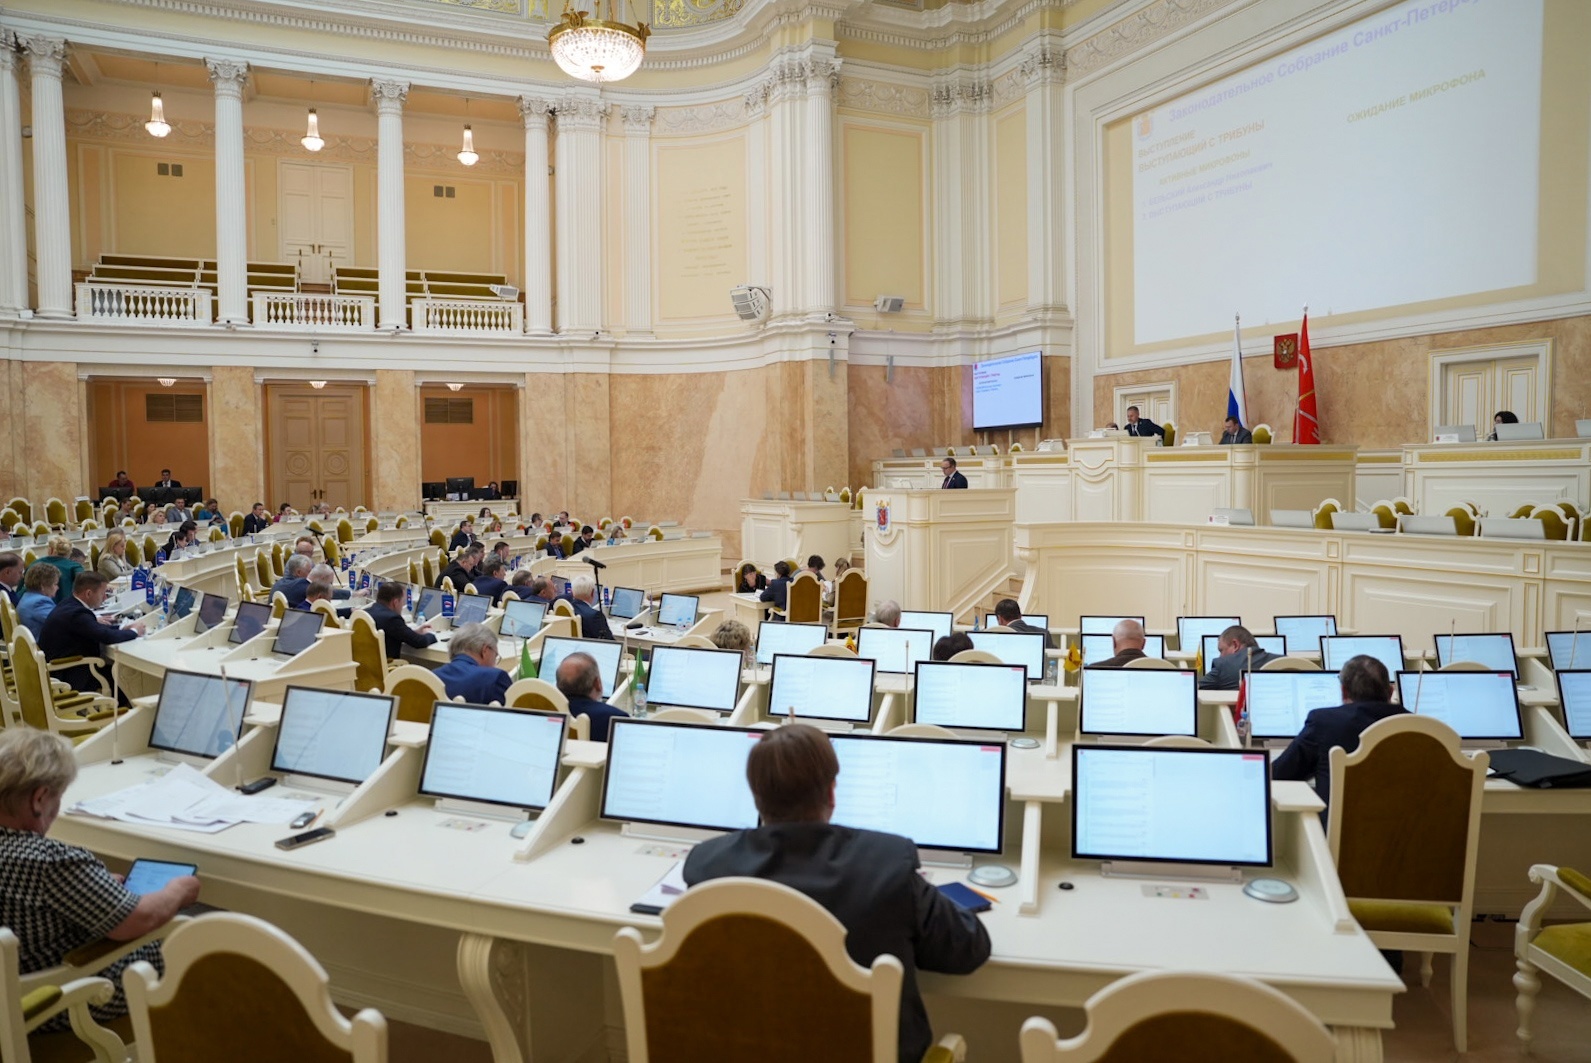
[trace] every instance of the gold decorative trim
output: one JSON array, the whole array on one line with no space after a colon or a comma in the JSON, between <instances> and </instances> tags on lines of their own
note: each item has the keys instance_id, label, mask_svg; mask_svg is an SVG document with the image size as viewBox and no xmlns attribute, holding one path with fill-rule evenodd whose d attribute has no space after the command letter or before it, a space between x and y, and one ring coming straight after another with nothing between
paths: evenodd
<instances>
[{"instance_id":1,"label":"gold decorative trim","mask_svg":"<svg viewBox=\"0 0 1591 1063\"><path fill-rule=\"evenodd\" d=\"M1476 461L1481 462L1511 462L1541 460L1583 460L1586 454L1580 449L1537 449L1531 450L1487 451L1483 450L1426 452L1417 452L1414 459L1421 463Z\"/></svg>"},{"instance_id":2,"label":"gold decorative trim","mask_svg":"<svg viewBox=\"0 0 1591 1063\"><path fill-rule=\"evenodd\" d=\"M1199 462L1226 463L1227 454L1218 452L1206 452L1201 448L1196 452L1150 452L1145 455L1145 461L1152 463L1179 462Z\"/></svg>"},{"instance_id":3,"label":"gold decorative trim","mask_svg":"<svg viewBox=\"0 0 1591 1063\"><path fill-rule=\"evenodd\" d=\"M1401 463L1402 459L1401 455L1392 454L1394 455L1361 455L1356 458L1357 462L1361 464L1376 464L1380 463L1389 464L1396 464Z\"/></svg>"}]
</instances>

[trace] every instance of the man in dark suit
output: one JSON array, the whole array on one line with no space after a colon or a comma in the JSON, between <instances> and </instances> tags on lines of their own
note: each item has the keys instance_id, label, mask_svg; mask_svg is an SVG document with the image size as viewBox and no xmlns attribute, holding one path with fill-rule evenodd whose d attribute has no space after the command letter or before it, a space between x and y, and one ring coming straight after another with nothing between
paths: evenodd
<instances>
[{"instance_id":1,"label":"man in dark suit","mask_svg":"<svg viewBox=\"0 0 1591 1063\"><path fill-rule=\"evenodd\" d=\"M243 534L248 535L264 532L271 526L272 520L263 503L257 501L253 506L251 512L244 517L242 527Z\"/></svg>"},{"instance_id":2,"label":"man in dark suit","mask_svg":"<svg viewBox=\"0 0 1591 1063\"><path fill-rule=\"evenodd\" d=\"M289 556L284 564L284 575L273 584L266 600L273 598L276 593L280 592L286 597L289 607L296 608L302 605L306 595L309 582L308 576L314 565L310 557L300 554L294 554Z\"/></svg>"},{"instance_id":3,"label":"man in dark suit","mask_svg":"<svg viewBox=\"0 0 1591 1063\"><path fill-rule=\"evenodd\" d=\"M771 604L776 608L782 610L786 608L788 588L792 574L789 563L782 560L774 564L775 578L769 581L760 595L760 601ZM773 615L768 619L777 621L783 618L779 616Z\"/></svg>"},{"instance_id":4,"label":"man in dark suit","mask_svg":"<svg viewBox=\"0 0 1591 1063\"><path fill-rule=\"evenodd\" d=\"M572 581L570 600L580 621L582 637L590 639L615 640L606 618L596 604L595 580L590 575L580 575Z\"/></svg>"},{"instance_id":5,"label":"man in dark suit","mask_svg":"<svg viewBox=\"0 0 1591 1063\"><path fill-rule=\"evenodd\" d=\"M1384 665L1375 657L1360 655L1349 659L1339 673L1343 705L1319 708L1309 712L1302 729L1284 752L1272 763L1272 778L1279 780L1314 780L1317 797L1330 803L1330 750L1339 745L1350 754L1357 749L1361 733L1375 722L1408 711L1391 703L1392 683Z\"/></svg>"},{"instance_id":6,"label":"man in dark suit","mask_svg":"<svg viewBox=\"0 0 1591 1063\"><path fill-rule=\"evenodd\" d=\"M440 587L443 579L451 580L455 593L462 593L465 587L474 580L478 563L484 551L477 552L476 545L466 546L462 551L438 576L438 586Z\"/></svg>"},{"instance_id":7,"label":"man in dark suit","mask_svg":"<svg viewBox=\"0 0 1591 1063\"><path fill-rule=\"evenodd\" d=\"M1029 624L1023 620L1020 606L1015 600L1007 598L998 602L995 608L995 615L1000 625L1012 632L1043 634L1044 644L1047 650L1056 648L1053 637L1050 632L1042 628Z\"/></svg>"},{"instance_id":8,"label":"man in dark suit","mask_svg":"<svg viewBox=\"0 0 1591 1063\"><path fill-rule=\"evenodd\" d=\"M450 552L461 550L473 544L477 541L473 533L473 524L471 518L465 517L460 524L450 540L448 548Z\"/></svg>"},{"instance_id":9,"label":"man in dark suit","mask_svg":"<svg viewBox=\"0 0 1591 1063\"><path fill-rule=\"evenodd\" d=\"M485 557L472 580L478 594L489 596L494 605L498 604L502 596L508 589L508 584L502 577L505 570L504 562L495 553Z\"/></svg>"},{"instance_id":10,"label":"man in dark suit","mask_svg":"<svg viewBox=\"0 0 1591 1063\"><path fill-rule=\"evenodd\" d=\"M12 550L0 553L0 589L10 600L12 605L15 606L21 594L21 584L24 573L24 558Z\"/></svg>"},{"instance_id":11,"label":"man in dark suit","mask_svg":"<svg viewBox=\"0 0 1591 1063\"><path fill-rule=\"evenodd\" d=\"M1220 690L1238 690L1243 672L1257 670L1279 657L1260 648L1251 632L1241 625L1232 625L1222 631L1217 644L1220 656L1209 662L1205 675L1200 678L1199 689Z\"/></svg>"},{"instance_id":12,"label":"man in dark suit","mask_svg":"<svg viewBox=\"0 0 1591 1063\"><path fill-rule=\"evenodd\" d=\"M435 671L434 676L442 681L448 698L462 697L466 702L477 704L502 703L512 679L509 673L498 665L498 635L484 624L471 622L454 632L448 646L450 658L448 663Z\"/></svg>"},{"instance_id":13,"label":"man in dark suit","mask_svg":"<svg viewBox=\"0 0 1591 1063\"><path fill-rule=\"evenodd\" d=\"M578 554L592 546L595 534L594 528L589 525L583 525L575 539L574 538L571 556Z\"/></svg>"},{"instance_id":14,"label":"man in dark suit","mask_svg":"<svg viewBox=\"0 0 1591 1063\"><path fill-rule=\"evenodd\" d=\"M109 582L97 572L85 571L78 574L74 582L72 596L56 606L45 620L37 643L49 661L70 657L103 657L105 645L129 641L145 633L142 620L123 628L101 622L94 611L102 607L109 593ZM80 692L100 692L89 667L85 665L59 671L53 675Z\"/></svg>"},{"instance_id":15,"label":"man in dark suit","mask_svg":"<svg viewBox=\"0 0 1591 1063\"><path fill-rule=\"evenodd\" d=\"M368 614L384 638L386 657L393 659L400 658L403 645L420 648L434 644L438 637L431 632L429 623L411 628L402 615L402 606L405 596L405 587L400 583L386 582L377 589L375 602L368 609Z\"/></svg>"},{"instance_id":16,"label":"man in dark suit","mask_svg":"<svg viewBox=\"0 0 1591 1063\"><path fill-rule=\"evenodd\" d=\"M1251 431L1241 425L1236 417L1228 416L1225 421L1225 429L1219 441L1221 445L1236 444L1251 444L1253 440Z\"/></svg>"},{"instance_id":17,"label":"man in dark suit","mask_svg":"<svg viewBox=\"0 0 1591 1063\"><path fill-rule=\"evenodd\" d=\"M1101 668L1121 668L1131 661L1146 657L1144 650L1146 639L1143 627L1136 619L1123 619L1116 624L1112 632L1114 656L1091 666Z\"/></svg>"},{"instance_id":18,"label":"man in dark suit","mask_svg":"<svg viewBox=\"0 0 1591 1063\"><path fill-rule=\"evenodd\" d=\"M560 662L556 671L556 685L569 701L569 716L587 715L590 721L590 740L607 742L610 721L616 717L628 717L627 713L604 701L600 670L594 658L585 653L577 652L568 655Z\"/></svg>"},{"instance_id":19,"label":"man in dark suit","mask_svg":"<svg viewBox=\"0 0 1591 1063\"><path fill-rule=\"evenodd\" d=\"M687 858L682 874L691 886L717 877L742 876L765 878L797 889L824 907L847 928L846 950L854 962L868 967L881 953L895 956L903 965L898 1050L902 1063L919 1061L932 1043L931 1027L918 987L917 970L954 974L972 973L990 957L990 938L977 917L956 905L919 875L916 847L911 840L894 835L831 825L838 760L826 735L811 726L794 724L767 731L753 748L747 762L748 781L764 825L699 843Z\"/></svg>"},{"instance_id":20,"label":"man in dark suit","mask_svg":"<svg viewBox=\"0 0 1591 1063\"><path fill-rule=\"evenodd\" d=\"M158 480L154 486L165 489L179 489L183 486L181 482L177 481L172 478L170 469L163 469Z\"/></svg>"},{"instance_id":21,"label":"man in dark suit","mask_svg":"<svg viewBox=\"0 0 1591 1063\"><path fill-rule=\"evenodd\" d=\"M944 477L942 484L942 489L965 489L969 486L966 477L958 471L955 459L951 457L945 457L940 464Z\"/></svg>"},{"instance_id":22,"label":"man in dark suit","mask_svg":"<svg viewBox=\"0 0 1591 1063\"><path fill-rule=\"evenodd\" d=\"M1157 436L1164 438L1164 429L1149 419L1141 417L1137 406L1129 406L1126 411L1127 424L1126 429L1129 435L1139 437Z\"/></svg>"}]
</instances>

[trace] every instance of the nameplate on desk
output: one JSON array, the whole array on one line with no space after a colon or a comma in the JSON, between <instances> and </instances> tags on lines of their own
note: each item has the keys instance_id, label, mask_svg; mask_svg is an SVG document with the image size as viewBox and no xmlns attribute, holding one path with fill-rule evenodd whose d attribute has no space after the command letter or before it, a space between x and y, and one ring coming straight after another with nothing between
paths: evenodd
<instances>
[{"instance_id":1,"label":"nameplate on desk","mask_svg":"<svg viewBox=\"0 0 1591 1063\"><path fill-rule=\"evenodd\" d=\"M1455 444L1461 441L1457 433L1445 433L1434 436L1434 443L1439 444Z\"/></svg>"},{"instance_id":2,"label":"nameplate on desk","mask_svg":"<svg viewBox=\"0 0 1591 1063\"><path fill-rule=\"evenodd\" d=\"M1231 522L1230 517L1224 514L1213 514L1208 517L1208 522L1213 525L1224 526L1229 526Z\"/></svg>"}]
</instances>

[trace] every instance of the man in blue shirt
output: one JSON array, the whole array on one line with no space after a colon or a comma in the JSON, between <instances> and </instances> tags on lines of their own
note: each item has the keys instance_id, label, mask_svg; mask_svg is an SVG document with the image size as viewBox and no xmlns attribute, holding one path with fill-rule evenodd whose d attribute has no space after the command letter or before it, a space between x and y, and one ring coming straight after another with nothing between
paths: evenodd
<instances>
[{"instance_id":1,"label":"man in blue shirt","mask_svg":"<svg viewBox=\"0 0 1591 1063\"><path fill-rule=\"evenodd\" d=\"M590 740L607 742L610 721L616 717L627 717L627 713L604 701L600 669L592 655L581 652L568 654L560 663L556 671L556 686L568 700L570 717L585 715L590 719Z\"/></svg>"},{"instance_id":2,"label":"man in blue shirt","mask_svg":"<svg viewBox=\"0 0 1591 1063\"><path fill-rule=\"evenodd\" d=\"M498 636L483 623L470 623L454 632L448 646L450 658L447 664L436 670L435 675L443 684L448 698L462 697L468 703L481 704L502 703L512 680L508 672L498 666Z\"/></svg>"}]
</instances>

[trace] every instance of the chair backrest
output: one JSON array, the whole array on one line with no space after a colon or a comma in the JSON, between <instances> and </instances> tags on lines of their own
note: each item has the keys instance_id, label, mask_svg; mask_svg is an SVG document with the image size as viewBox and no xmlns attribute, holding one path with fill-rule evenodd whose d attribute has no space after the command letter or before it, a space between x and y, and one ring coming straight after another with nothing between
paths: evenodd
<instances>
[{"instance_id":1,"label":"chair backrest","mask_svg":"<svg viewBox=\"0 0 1591 1063\"><path fill-rule=\"evenodd\" d=\"M1543 522L1545 538L1549 540L1565 541L1571 538L1573 519L1559 505L1545 505L1534 508L1527 516Z\"/></svg>"},{"instance_id":2,"label":"chair backrest","mask_svg":"<svg viewBox=\"0 0 1591 1063\"><path fill-rule=\"evenodd\" d=\"M231 513L227 519L228 527L233 538L240 538L243 534L243 528L245 516L241 511Z\"/></svg>"},{"instance_id":3,"label":"chair backrest","mask_svg":"<svg viewBox=\"0 0 1591 1063\"><path fill-rule=\"evenodd\" d=\"M444 593L457 595L457 591L450 576L443 576L440 581L439 586Z\"/></svg>"},{"instance_id":4,"label":"chair backrest","mask_svg":"<svg viewBox=\"0 0 1591 1063\"><path fill-rule=\"evenodd\" d=\"M341 553L338 540L330 536L322 537L321 544L324 557L326 563L336 569L341 559Z\"/></svg>"},{"instance_id":5,"label":"chair backrest","mask_svg":"<svg viewBox=\"0 0 1591 1063\"><path fill-rule=\"evenodd\" d=\"M858 654L841 643L823 643L809 651L807 656L818 656L856 658Z\"/></svg>"},{"instance_id":6,"label":"chair backrest","mask_svg":"<svg viewBox=\"0 0 1591 1063\"><path fill-rule=\"evenodd\" d=\"M1398 523L1396 511L1390 502L1382 501L1372 506L1370 511L1377 519L1378 526L1385 529L1396 528Z\"/></svg>"},{"instance_id":7,"label":"chair backrest","mask_svg":"<svg viewBox=\"0 0 1591 1063\"><path fill-rule=\"evenodd\" d=\"M58 498L52 497L45 502L45 521L52 525L63 525L67 523L67 509L64 502Z\"/></svg>"},{"instance_id":8,"label":"chair backrest","mask_svg":"<svg viewBox=\"0 0 1591 1063\"><path fill-rule=\"evenodd\" d=\"M380 519L374 516L371 516L365 519L365 532L372 533L380 529Z\"/></svg>"},{"instance_id":9,"label":"chair backrest","mask_svg":"<svg viewBox=\"0 0 1591 1063\"><path fill-rule=\"evenodd\" d=\"M853 568L848 570L838 578L835 587L835 605L834 618L836 623L847 622L859 622L866 619L867 609L868 582L865 572L859 569Z\"/></svg>"},{"instance_id":10,"label":"chair backrest","mask_svg":"<svg viewBox=\"0 0 1591 1063\"><path fill-rule=\"evenodd\" d=\"M241 588L246 583L252 582L251 581L241 554L234 554L234 570L237 587Z\"/></svg>"},{"instance_id":11,"label":"chair backrest","mask_svg":"<svg viewBox=\"0 0 1591 1063\"><path fill-rule=\"evenodd\" d=\"M351 520L345 517L338 520L336 530L336 535L338 543L348 543L353 541L354 537L354 528Z\"/></svg>"},{"instance_id":12,"label":"chair backrest","mask_svg":"<svg viewBox=\"0 0 1591 1063\"><path fill-rule=\"evenodd\" d=\"M664 538L664 534L660 526L654 524L649 527L647 534L654 540L660 541Z\"/></svg>"},{"instance_id":13,"label":"chair backrest","mask_svg":"<svg viewBox=\"0 0 1591 1063\"><path fill-rule=\"evenodd\" d=\"M1246 977L1217 974L1165 972L1143 972L1112 982L1085 1003L1086 1026L1080 1035L1060 1042L1050 1020L1034 1017L1025 1022L1020 1033L1021 1063L1125 1063L1142 1060L1176 1060L1181 1063L1328 1063L1336 1057L1336 1038L1307 1009L1278 990Z\"/></svg>"},{"instance_id":14,"label":"chair backrest","mask_svg":"<svg viewBox=\"0 0 1591 1063\"><path fill-rule=\"evenodd\" d=\"M8 503L8 508L12 509L18 513L23 521L31 523L33 519L32 508L31 504L24 498L18 496L11 499Z\"/></svg>"},{"instance_id":15,"label":"chair backrest","mask_svg":"<svg viewBox=\"0 0 1591 1063\"><path fill-rule=\"evenodd\" d=\"M1262 423L1254 426L1251 432L1252 439L1255 444L1270 444L1273 440L1273 431L1271 426L1267 424Z\"/></svg>"},{"instance_id":16,"label":"chair backrest","mask_svg":"<svg viewBox=\"0 0 1591 1063\"><path fill-rule=\"evenodd\" d=\"M553 615L564 616L572 618L577 618L577 614L571 602L567 599L560 598L554 602L552 610Z\"/></svg>"},{"instance_id":17,"label":"chair backrest","mask_svg":"<svg viewBox=\"0 0 1591 1063\"><path fill-rule=\"evenodd\" d=\"M79 523L91 519L95 513L93 501L87 498L81 498L74 501L74 519Z\"/></svg>"},{"instance_id":18,"label":"chair backrest","mask_svg":"<svg viewBox=\"0 0 1591 1063\"><path fill-rule=\"evenodd\" d=\"M709 637L701 635L687 634L676 639L672 644L677 647L692 648L715 649L716 645Z\"/></svg>"},{"instance_id":19,"label":"chair backrest","mask_svg":"<svg viewBox=\"0 0 1591 1063\"><path fill-rule=\"evenodd\" d=\"M272 543L268 554L272 570L275 578L281 578L285 573L285 561L288 548L281 541Z\"/></svg>"},{"instance_id":20,"label":"chair backrest","mask_svg":"<svg viewBox=\"0 0 1591 1063\"><path fill-rule=\"evenodd\" d=\"M384 678L383 692L397 699L396 719L410 722L429 723L433 714L435 701L447 699L445 687L431 670L415 665L404 665L387 672Z\"/></svg>"},{"instance_id":21,"label":"chair backrest","mask_svg":"<svg viewBox=\"0 0 1591 1063\"><path fill-rule=\"evenodd\" d=\"M275 581L274 570L271 564L269 552L265 548L261 547L256 549L255 560L259 585L262 589L271 587Z\"/></svg>"},{"instance_id":22,"label":"chair backrest","mask_svg":"<svg viewBox=\"0 0 1591 1063\"><path fill-rule=\"evenodd\" d=\"M1173 422L1168 421L1161 425L1164 431L1163 446L1169 447L1174 446L1177 438L1177 428Z\"/></svg>"},{"instance_id":23,"label":"chair backrest","mask_svg":"<svg viewBox=\"0 0 1591 1063\"><path fill-rule=\"evenodd\" d=\"M138 543L129 536L125 541L125 557L129 564L136 567L142 564L144 559Z\"/></svg>"},{"instance_id":24,"label":"chair backrest","mask_svg":"<svg viewBox=\"0 0 1591 1063\"><path fill-rule=\"evenodd\" d=\"M431 555L427 554L422 556L421 565L423 580L425 586L433 586L437 585L437 570L435 564Z\"/></svg>"},{"instance_id":25,"label":"chair backrest","mask_svg":"<svg viewBox=\"0 0 1591 1063\"><path fill-rule=\"evenodd\" d=\"M1458 536L1475 536L1477 528L1477 522L1473 512L1468 506L1458 505L1447 510L1445 515L1453 518Z\"/></svg>"},{"instance_id":26,"label":"chair backrest","mask_svg":"<svg viewBox=\"0 0 1591 1063\"><path fill-rule=\"evenodd\" d=\"M953 739L959 737L955 732L939 725L927 723L908 723L895 726L886 732L886 736L897 737L914 737L943 739L948 738Z\"/></svg>"},{"instance_id":27,"label":"chair backrest","mask_svg":"<svg viewBox=\"0 0 1591 1063\"><path fill-rule=\"evenodd\" d=\"M264 1063L269 1060L293 1060L297 1063L382 1063L387 1057L387 1030L384 1018L375 1009L365 1009L346 1020L331 1000L327 973L307 950L279 929L253 916L217 911L179 926L163 943L164 976L142 960L131 966L123 979L140 1058L148 1063L222 1057L234 1063Z\"/></svg>"},{"instance_id":28,"label":"chair backrest","mask_svg":"<svg viewBox=\"0 0 1591 1063\"><path fill-rule=\"evenodd\" d=\"M1481 796L1489 759L1485 753L1465 757L1457 733L1433 717L1402 713L1376 722L1362 733L1359 746L1350 756L1339 746L1330 750L1331 793L1327 836L1345 893L1349 898L1469 905L1473 885Z\"/></svg>"},{"instance_id":29,"label":"chair backrest","mask_svg":"<svg viewBox=\"0 0 1591 1063\"><path fill-rule=\"evenodd\" d=\"M1143 745L1167 748L1208 748L1211 744L1206 740L1195 736L1179 735L1161 735L1148 740Z\"/></svg>"},{"instance_id":30,"label":"chair backrest","mask_svg":"<svg viewBox=\"0 0 1591 1063\"><path fill-rule=\"evenodd\" d=\"M797 573L787 586L786 616L789 622L817 623L821 621L822 605L822 586L815 574L809 571L803 571Z\"/></svg>"},{"instance_id":31,"label":"chair backrest","mask_svg":"<svg viewBox=\"0 0 1591 1063\"><path fill-rule=\"evenodd\" d=\"M506 707L560 712L567 715L569 711L568 699L551 680L540 678L524 678L514 682L505 693L504 703Z\"/></svg>"},{"instance_id":32,"label":"chair backrest","mask_svg":"<svg viewBox=\"0 0 1591 1063\"><path fill-rule=\"evenodd\" d=\"M682 707L672 707L660 711L652 715L651 719L660 722L689 723L709 725L716 725L721 719L718 713L704 710Z\"/></svg>"},{"instance_id":33,"label":"chair backrest","mask_svg":"<svg viewBox=\"0 0 1591 1063\"><path fill-rule=\"evenodd\" d=\"M1325 499L1313 510L1315 528L1323 530L1333 530L1333 525L1331 514L1342 510L1341 504L1336 499ZM1258 438L1258 430L1256 427L1255 432L1256 437L1255 442L1260 442Z\"/></svg>"},{"instance_id":34,"label":"chair backrest","mask_svg":"<svg viewBox=\"0 0 1591 1063\"><path fill-rule=\"evenodd\" d=\"M1453 671L1462 672L1489 672L1493 669L1479 662L1464 660L1450 661L1436 670L1442 672L1449 672Z\"/></svg>"},{"instance_id":35,"label":"chair backrest","mask_svg":"<svg viewBox=\"0 0 1591 1063\"><path fill-rule=\"evenodd\" d=\"M27 628L17 625L9 643L9 652L19 713L23 724L41 730L52 730L53 712L53 699L50 692L47 664Z\"/></svg>"},{"instance_id":36,"label":"chair backrest","mask_svg":"<svg viewBox=\"0 0 1591 1063\"><path fill-rule=\"evenodd\" d=\"M324 625L325 630L336 630L342 627L342 622L332 601L322 599L312 603L310 607L311 611L322 614L325 618Z\"/></svg>"},{"instance_id":37,"label":"chair backrest","mask_svg":"<svg viewBox=\"0 0 1591 1063\"><path fill-rule=\"evenodd\" d=\"M1282 656L1277 657L1261 666L1258 671L1314 671L1318 670L1315 662L1302 658Z\"/></svg>"},{"instance_id":38,"label":"chair backrest","mask_svg":"<svg viewBox=\"0 0 1591 1063\"><path fill-rule=\"evenodd\" d=\"M8 647L19 622L15 608L8 596L0 593L0 637Z\"/></svg>"},{"instance_id":39,"label":"chair backrest","mask_svg":"<svg viewBox=\"0 0 1591 1063\"><path fill-rule=\"evenodd\" d=\"M1160 658L1152 657L1135 658L1125 663L1123 667L1129 669L1175 670L1179 667L1177 663Z\"/></svg>"},{"instance_id":40,"label":"chair backrest","mask_svg":"<svg viewBox=\"0 0 1591 1063\"><path fill-rule=\"evenodd\" d=\"M413 585L422 583L422 572L419 564L415 559L411 558L407 560L407 570L408 582Z\"/></svg>"},{"instance_id":41,"label":"chair backrest","mask_svg":"<svg viewBox=\"0 0 1591 1063\"><path fill-rule=\"evenodd\" d=\"M953 655L950 659L952 663L983 663L998 664L1003 663L1000 657L989 651L975 648L961 651Z\"/></svg>"},{"instance_id":42,"label":"chair backrest","mask_svg":"<svg viewBox=\"0 0 1591 1063\"><path fill-rule=\"evenodd\" d=\"M433 527L429 536L429 540L431 544L439 548L445 549L448 545L448 537L441 527Z\"/></svg>"},{"instance_id":43,"label":"chair backrest","mask_svg":"<svg viewBox=\"0 0 1591 1063\"><path fill-rule=\"evenodd\" d=\"M289 607L288 600L283 592L278 591L271 594L271 617L276 620L280 620Z\"/></svg>"},{"instance_id":44,"label":"chair backrest","mask_svg":"<svg viewBox=\"0 0 1591 1063\"><path fill-rule=\"evenodd\" d=\"M725 878L694 887L664 911L662 935L650 946L633 927L620 930L614 944L630 1063L695 1063L702 1060L745 1058L748 1046L757 1045L756 1058L776 1062L821 1058L827 1063L885 1063L896 1060L902 966L894 956L880 956L869 971L858 966L845 954L845 927L814 901L787 886L759 879ZM728 1011L703 985L777 986L777 990L756 992L756 1006Z\"/></svg>"},{"instance_id":45,"label":"chair backrest","mask_svg":"<svg viewBox=\"0 0 1591 1063\"><path fill-rule=\"evenodd\" d=\"M3 510L0 510L0 526L3 526L6 531L10 532L14 526L23 521L21 514L9 506Z\"/></svg>"}]
</instances>

